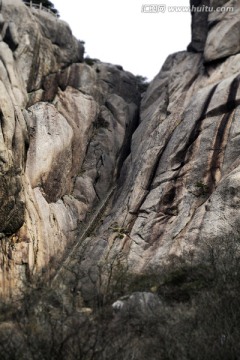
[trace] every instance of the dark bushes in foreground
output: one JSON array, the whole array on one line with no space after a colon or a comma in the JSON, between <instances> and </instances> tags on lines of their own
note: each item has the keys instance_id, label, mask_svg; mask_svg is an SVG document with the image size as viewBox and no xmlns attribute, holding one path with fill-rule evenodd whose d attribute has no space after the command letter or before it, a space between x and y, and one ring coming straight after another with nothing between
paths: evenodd
<instances>
[{"instance_id":1,"label":"dark bushes in foreground","mask_svg":"<svg viewBox=\"0 0 240 360\"><path fill-rule=\"evenodd\" d=\"M62 294L40 283L27 290L21 302L2 305L0 331L0 358L4 360L40 359L118 360L134 359L143 360L183 360L187 359L198 360L223 360L240 359L240 267L238 251L238 244L236 240L223 243L207 244L204 254L204 260L196 265L182 260L175 261L158 272L135 276L116 268L111 277L107 288L108 294L102 294L104 301L93 303L91 308L84 307L84 298L80 306L75 293L69 294L68 302ZM152 292L158 295L161 305L152 309L151 314L130 310L126 313L114 313L110 305L122 295L131 294L137 291Z\"/></svg>"}]
</instances>

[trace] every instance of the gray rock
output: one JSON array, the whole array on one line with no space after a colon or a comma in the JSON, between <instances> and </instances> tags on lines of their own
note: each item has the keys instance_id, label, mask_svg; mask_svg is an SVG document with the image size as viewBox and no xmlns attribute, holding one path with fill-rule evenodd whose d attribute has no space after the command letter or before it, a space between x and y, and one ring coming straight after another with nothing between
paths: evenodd
<instances>
[{"instance_id":1,"label":"gray rock","mask_svg":"<svg viewBox=\"0 0 240 360\"><path fill-rule=\"evenodd\" d=\"M55 266L67 250L82 234L96 209L99 211L88 231L92 232L101 219L105 210L104 201L115 184L123 163L130 150L131 137L138 121L138 111L140 96L135 77L118 66L99 62L92 67L83 62L83 44L73 37L69 25L50 14L39 10L31 10L21 1L5 0L0 19L0 114L1 120L0 143L0 193L0 230L2 234L1 249L0 292L5 295L18 290L28 274L44 270L50 277L54 271L47 266ZM105 246L101 245L92 258L95 268Z\"/></svg>"},{"instance_id":2,"label":"gray rock","mask_svg":"<svg viewBox=\"0 0 240 360\"><path fill-rule=\"evenodd\" d=\"M109 271L118 263L132 273L144 273L148 268L156 269L174 256L198 261L207 241L234 238L240 233L239 212L239 148L240 64L238 22L239 5L233 2L191 1L191 5L230 6L235 4L235 12L194 13L193 18L192 42L189 50L170 55L142 98L141 105L137 82L134 76L119 66L93 61L83 62L83 46L73 37L67 24L46 13L32 12L20 1L5 0L2 13L0 51L0 114L1 120L0 143L0 201L1 247L2 253L0 278L2 295L17 290L28 274L48 269L49 277L54 274L54 267L71 248L68 275L62 274L60 288L69 289L68 279L76 280L84 299L90 302L104 294L97 281L101 278L103 288L108 282ZM114 306L116 311L151 312L151 304L157 304L156 295L136 292L127 299L119 299ZM82 279L74 279L76 272ZM8 27L10 38L5 36Z\"/></svg>"},{"instance_id":3,"label":"gray rock","mask_svg":"<svg viewBox=\"0 0 240 360\"><path fill-rule=\"evenodd\" d=\"M208 33L208 12L206 11L197 12L199 11L193 11L192 14L192 22L191 26L192 30L192 37L191 42L188 47L189 52L190 51L199 52L203 52L206 40ZM209 7L210 3L210 0L191 0L190 2L190 6L196 8L202 8L206 6Z\"/></svg>"},{"instance_id":4,"label":"gray rock","mask_svg":"<svg viewBox=\"0 0 240 360\"><path fill-rule=\"evenodd\" d=\"M161 302L158 296L152 293L148 292L135 292L128 296L125 296L116 301L112 304L112 308L115 314L122 317L131 315L130 316L134 317L135 316L145 318L145 319L152 315L156 316L159 311L161 307Z\"/></svg>"},{"instance_id":5,"label":"gray rock","mask_svg":"<svg viewBox=\"0 0 240 360\"><path fill-rule=\"evenodd\" d=\"M214 12L209 15L208 21L211 26L210 30L208 33L206 42L204 50L204 57L207 62L225 58L232 55L239 53L240 49L239 41L240 31L240 23L239 19L240 9L240 5L234 1L229 1L223 5L226 7L233 7L234 11L219 12Z\"/></svg>"},{"instance_id":6,"label":"gray rock","mask_svg":"<svg viewBox=\"0 0 240 360\"><path fill-rule=\"evenodd\" d=\"M161 71L149 86L141 105L141 123L132 137L131 154L124 164L114 205L108 224L116 222L130 233L122 238L113 240L111 233L107 232L111 246L106 251L110 259L119 251L126 257L131 270L135 272L143 272L148 268L157 268L170 260L172 256L191 258L198 259L198 254L209 239L223 239L236 238L239 231L238 192L238 143L237 122L240 102L239 95L239 55L232 56L223 63L204 65L200 54L180 53L168 58Z\"/></svg>"}]
</instances>

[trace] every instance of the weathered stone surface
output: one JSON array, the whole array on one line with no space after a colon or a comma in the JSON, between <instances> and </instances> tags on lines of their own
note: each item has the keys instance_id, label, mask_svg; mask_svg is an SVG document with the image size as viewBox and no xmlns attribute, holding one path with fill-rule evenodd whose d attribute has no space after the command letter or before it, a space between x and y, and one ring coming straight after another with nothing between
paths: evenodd
<instances>
[{"instance_id":1,"label":"weathered stone surface","mask_svg":"<svg viewBox=\"0 0 240 360\"><path fill-rule=\"evenodd\" d=\"M228 7L232 7L235 11L217 12L213 12L209 14L208 21L210 28L208 33L206 42L204 50L204 55L205 61L212 61L225 58L232 55L239 53L240 51L239 39L240 35L240 22L239 18L240 10L240 3L233 0L232 1L224 2L222 5L227 8Z\"/></svg>"},{"instance_id":2,"label":"weathered stone surface","mask_svg":"<svg viewBox=\"0 0 240 360\"><path fill-rule=\"evenodd\" d=\"M191 42L188 48L191 51L198 52L202 52L204 49L205 44L208 32L208 12L206 11L192 11L192 22L191 26L192 30L192 37ZM190 4L191 8L204 8L205 6L209 7L210 3L210 0L190 0Z\"/></svg>"},{"instance_id":3,"label":"weathered stone surface","mask_svg":"<svg viewBox=\"0 0 240 360\"><path fill-rule=\"evenodd\" d=\"M227 1L225 0L218 1L212 0L191 0L190 4L192 11L192 40L188 47L189 51L204 53L204 58L206 62L216 61L214 60L224 59L229 56L239 53L239 10L240 12L239 2L232 0Z\"/></svg>"},{"instance_id":4,"label":"weathered stone surface","mask_svg":"<svg viewBox=\"0 0 240 360\"><path fill-rule=\"evenodd\" d=\"M72 163L72 153L71 148L73 136L73 131L64 118L59 114L57 112L54 106L43 103L39 103L28 109L31 114L31 120L28 124L30 135L30 143L26 166L26 173L30 180L32 188L42 187L45 194L49 201L53 201L61 197L62 195L67 189L68 178L67 177L70 172ZM66 171L63 177L63 167Z\"/></svg>"},{"instance_id":5,"label":"weathered stone surface","mask_svg":"<svg viewBox=\"0 0 240 360\"><path fill-rule=\"evenodd\" d=\"M148 292L136 292L132 294L119 299L112 304L113 311L117 316L128 317L141 317L145 319L154 314L154 315L160 310L161 303L158 296L152 293Z\"/></svg>"},{"instance_id":6,"label":"weathered stone surface","mask_svg":"<svg viewBox=\"0 0 240 360\"><path fill-rule=\"evenodd\" d=\"M32 275L43 271L52 272L63 255L76 239L79 233L84 230L86 221L99 203L103 202L109 191L115 184L123 162L130 151L131 136L138 123L138 108L140 97L135 77L114 65L98 63L91 67L83 62L83 44L74 38L68 25L50 14L37 10L31 10L21 1L6 0L3 5L0 20L0 114L1 121L0 142L0 239L1 243L0 272L0 294L8 295L20 288L22 283Z\"/></svg>"},{"instance_id":7,"label":"weathered stone surface","mask_svg":"<svg viewBox=\"0 0 240 360\"><path fill-rule=\"evenodd\" d=\"M2 12L3 18L11 25L14 23L18 39L18 46L14 53L15 58L23 79L27 85L28 92L39 90L42 86L42 82L47 75L58 72L58 70L74 62L79 62L83 61L83 55L84 49L82 43L73 37L69 25L60 20L47 12L36 10L31 11L21 0L14 1L6 0L3 5Z\"/></svg>"},{"instance_id":8,"label":"weathered stone surface","mask_svg":"<svg viewBox=\"0 0 240 360\"><path fill-rule=\"evenodd\" d=\"M189 50L170 55L159 73L151 83L140 104L140 95L135 77L118 66L94 61L91 66L83 62L81 44L73 38L68 26L51 15L29 10L21 1L5 0L2 23L9 32L7 38L2 31L0 45L0 116L1 120L0 143L0 222L1 268L0 277L2 294L9 294L31 275L43 271L53 274L56 263L77 239L83 245L74 249L72 266L81 276L76 285L86 301L92 301L100 274L103 288L109 269L118 260L130 271L143 273L148 268L155 269L175 256L197 261L207 241L237 237L240 231L239 214L239 162L240 74L238 20L239 5L234 2L192 1L191 5L230 6L234 4L236 12L193 14L193 37ZM145 311L140 304L155 295L141 293L131 298L139 312ZM62 286L68 291L68 279L72 276L70 267L69 276L62 280ZM98 294L104 295L104 289L100 289Z\"/></svg>"},{"instance_id":9,"label":"weathered stone surface","mask_svg":"<svg viewBox=\"0 0 240 360\"><path fill-rule=\"evenodd\" d=\"M223 62L212 64L206 64L201 54L183 53L171 55L166 61L161 71L151 83L141 103L140 124L133 135L130 155L125 162L121 174L112 212L102 229L104 237L108 237L109 245L105 253L110 260L119 252L126 258L130 269L135 272L141 272L148 268L155 268L168 261L174 256L184 257L190 261L198 259L198 255L207 243L218 239L225 240L238 237L239 231L238 183L239 153L238 145L239 109L240 102L239 93L239 54L230 57ZM111 226L117 223L122 230L121 234L112 236ZM229 23L233 20L228 18Z\"/></svg>"}]
</instances>

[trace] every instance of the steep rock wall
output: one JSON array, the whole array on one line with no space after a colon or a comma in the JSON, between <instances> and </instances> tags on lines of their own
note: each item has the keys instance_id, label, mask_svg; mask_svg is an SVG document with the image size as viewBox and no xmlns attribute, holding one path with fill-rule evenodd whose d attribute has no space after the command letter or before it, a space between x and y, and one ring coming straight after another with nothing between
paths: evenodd
<instances>
[{"instance_id":1,"label":"steep rock wall","mask_svg":"<svg viewBox=\"0 0 240 360\"><path fill-rule=\"evenodd\" d=\"M131 154L125 161L120 178L112 212L102 229L103 239L108 239L108 246L105 255L110 259L120 253L124 256L130 269L135 272L143 271L147 268L155 268L175 257L183 257L191 261L195 260L207 244L214 246L215 240L219 239L224 243L231 239L239 238L240 227L239 218L239 175L239 84L240 78L239 53L239 3L234 1L221 2L221 4L212 1L208 5L233 7L233 11L213 12L204 15L204 22L201 13L193 15L193 41L189 49L194 51L176 53L168 57L160 72L151 83L141 103L140 124L133 136L131 146ZM197 36L206 25L205 20L208 25L208 31L205 37L201 39L201 49L193 49ZM206 5L206 2L197 1L196 6ZM113 232L114 227L122 230Z\"/></svg>"},{"instance_id":2,"label":"steep rock wall","mask_svg":"<svg viewBox=\"0 0 240 360\"><path fill-rule=\"evenodd\" d=\"M140 97L135 77L118 66L97 62L90 66L83 62L83 44L74 38L68 25L50 14L37 10L31 10L19 0L4 0L1 13L0 70L0 110L1 124L0 147L1 174L0 185L1 193L0 222L1 230L0 283L1 294L5 296L16 292L31 275L48 269L52 259L59 260L68 247L73 243L97 204L102 201L115 182L124 160L128 154L131 135L137 124Z\"/></svg>"},{"instance_id":3,"label":"steep rock wall","mask_svg":"<svg viewBox=\"0 0 240 360\"><path fill-rule=\"evenodd\" d=\"M1 194L0 222L1 228L1 292L5 295L10 294L33 274L56 268L56 263L73 243L81 238L87 223L96 209L101 207L111 190L117 188L100 227L84 243L84 256L77 264L88 276L81 279L82 287L88 287L90 274L92 283L97 280L98 265L116 258L127 264L129 271L140 272L150 267L155 268L174 257L184 257L192 261L198 257L206 243L239 237L239 110L240 100L239 23L238 18L240 7L236 1L190 1L193 6L233 7L233 11L202 13L193 13L191 43L186 51L170 55L159 73L151 83L141 102L139 118L140 97L135 77L120 67L96 61L90 66L83 62L83 45L72 36L68 25L49 14L30 10L20 1L4 0L1 23L9 30L7 38L2 28L0 47L0 113L1 123L0 146L1 174L0 184Z\"/></svg>"}]
</instances>

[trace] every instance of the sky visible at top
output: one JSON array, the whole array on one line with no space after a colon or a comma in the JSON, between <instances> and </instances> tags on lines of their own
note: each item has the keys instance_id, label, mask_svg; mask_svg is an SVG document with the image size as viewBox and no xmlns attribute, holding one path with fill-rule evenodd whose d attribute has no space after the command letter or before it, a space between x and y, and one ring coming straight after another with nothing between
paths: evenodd
<instances>
[{"instance_id":1,"label":"sky visible at top","mask_svg":"<svg viewBox=\"0 0 240 360\"><path fill-rule=\"evenodd\" d=\"M93 58L97 58L104 62L122 65L124 69L131 72L136 75L142 75L150 80L158 73L166 58L169 54L178 51L185 50L190 41L191 27L191 16L189 11L178 11L174 12L168 11L168 6L189 6L189 0L161 0L157 2L152 2L148 0L123 0L119 1L113 0L51 0L60 13L61 19L66 21L70 26L75 36L80 40L85 41L85 54ZM149 5L154 4L165 5L165 12L151 13L142 12L143 5ZM148 11L150 6L144 8Z\"/></svg>"}]
</instances>

